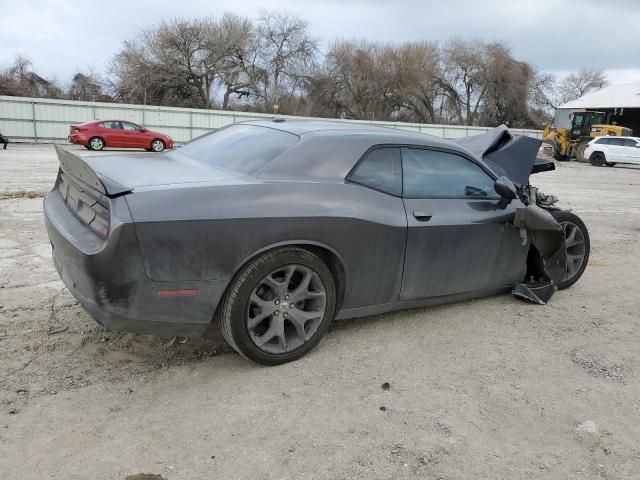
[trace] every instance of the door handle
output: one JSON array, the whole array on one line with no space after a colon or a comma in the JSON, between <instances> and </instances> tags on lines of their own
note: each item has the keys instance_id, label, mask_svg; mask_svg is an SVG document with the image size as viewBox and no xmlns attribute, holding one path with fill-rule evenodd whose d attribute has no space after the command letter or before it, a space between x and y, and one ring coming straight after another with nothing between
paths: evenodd
<instances>
[{"instance_id":1,"label":"door handle","mask_svg":"<svg viewBox=\"0 0 640 480\"><path fill-rule=\"evenodd\" d=\"M415 219L421 222L425 222L429 221L432 217L432 215L428 213L417 211L413 211L413 215Z\"/></svg>"}]
</instances>

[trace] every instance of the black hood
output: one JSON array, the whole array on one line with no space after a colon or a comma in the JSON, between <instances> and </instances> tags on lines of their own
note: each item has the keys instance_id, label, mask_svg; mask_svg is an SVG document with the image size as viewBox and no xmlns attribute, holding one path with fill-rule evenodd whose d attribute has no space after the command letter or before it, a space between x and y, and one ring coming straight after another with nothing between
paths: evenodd
<instances>
[{"instance_id":1,"label":"black hood","mask_svg":"<svg viewBox=\"0 0 640 480\"><path fill-rule=\"evenodd\" d=\"M466 148L483 160L499 176L506 176L517 185L525 185L529 183L529 175L538 171L553 170L553 162L549 162L542 159L537 159L537 154L542 140L524 136L517 136L510 132L504 124L486 133L454 140L454 142Z\"/></svg>"}]
</instances>

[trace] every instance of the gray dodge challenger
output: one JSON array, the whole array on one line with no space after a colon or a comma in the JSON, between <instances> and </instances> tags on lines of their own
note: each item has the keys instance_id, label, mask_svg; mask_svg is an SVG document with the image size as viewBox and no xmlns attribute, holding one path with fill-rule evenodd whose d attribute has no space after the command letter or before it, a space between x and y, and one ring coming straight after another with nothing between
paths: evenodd
<instances>
[{"instance_id":1,"label":"gray dodge challenger","mask_svg":"<svg viewBox=\"0 0 640 480\"><path fill-rule=\"evenodd\" d=\"M507 291L526 301L545 304L556 290L569 287L579 279L587 265L590 248L588 230L579 217L556 206L557 198L540 193L529 181L530 174L554 169L554 162L536 157L540 140L514 135L503 125L485 134L451 141L412 132L349 123L277 120L234 124L201 137L163 155L129 155L81 157L57 146L60 168L54 188L44 199L45 220L57 271L72 294L98 323L109 329L169 336L202 336L212 321L218 322L226 341L247 359L271 366L300 358L319 342L334 318L349 318L479 297Z\"/></svg>"}]
</instances>

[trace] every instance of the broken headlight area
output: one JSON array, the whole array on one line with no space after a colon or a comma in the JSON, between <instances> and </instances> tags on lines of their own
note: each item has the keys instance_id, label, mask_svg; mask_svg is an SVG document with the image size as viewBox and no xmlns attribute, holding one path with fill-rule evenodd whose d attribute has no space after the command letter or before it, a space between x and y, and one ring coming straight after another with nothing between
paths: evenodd
<instances>
[{"instance_id":1,"label":"broken headlight area","mask_svg":"<svg viewBox=\"0 0 640 480\"><path fill-rule=\"evenodd\" d=\"M520 229L523 245L530 243L530 248L527 259L527 268L524 281L516 285L512 292L516 297L529 302L539 304L546 304L558 288L559 284L567 278L567 256L565 235L562 225L556 221L550 211L558 201L557 197L541 194L536 187L527 186L521 188L519 194L525 206L516 210L514 225Z\"/></svg>"}]
</instances>

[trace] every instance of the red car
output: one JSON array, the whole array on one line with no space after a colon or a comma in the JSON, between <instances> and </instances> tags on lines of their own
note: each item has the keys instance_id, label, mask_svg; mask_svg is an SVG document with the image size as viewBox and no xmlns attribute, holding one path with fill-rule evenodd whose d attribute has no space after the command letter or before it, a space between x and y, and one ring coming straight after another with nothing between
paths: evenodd
<instances>
[{"instance_id":1,"label":"red car","mask_svg":"<svg viewBox=\"0 0 640 480\"><path fill-rule=\"evenodd\" d=\"M173 140L167 135L152 131L128 121L114 120L98 120L77 125L70 125L69 143L84 145L87 149L98 151L106 147L131 148L143 148L148 151L159 152L173 148Z\"/></svg>"}]
</instances>

